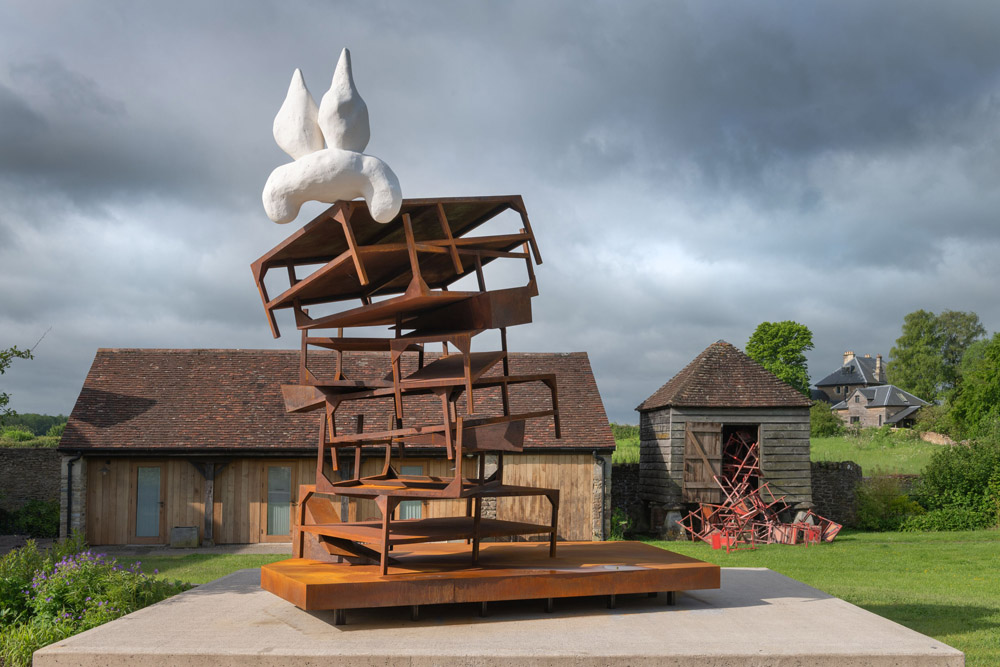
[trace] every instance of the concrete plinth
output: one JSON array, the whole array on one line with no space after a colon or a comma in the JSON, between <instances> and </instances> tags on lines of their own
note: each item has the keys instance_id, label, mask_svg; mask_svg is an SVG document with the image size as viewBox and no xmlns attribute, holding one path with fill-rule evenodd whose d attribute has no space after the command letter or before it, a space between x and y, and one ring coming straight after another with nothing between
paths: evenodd
<instances>
[{"instance_id":1,"label":"concrete plinth","mask_svg":"<svg viewBox=\"0 0 1000 667\"><path fill-rule=\"evenodd\" d=\"M666 596L617 596L617 608L608 610L602 598L556 599L554 613L547 613L542 600L490 603L490 616L478 617L478 605L436 605L421 607L419 620L411 621L409 607L352 611L348 625L334 626L334 612L306 612L259 588L259 570L241 571L41 650L35 654L34 666L75 665L87 666L232 665L266 667L289 664L334 667L475 665L479 667L521 665L569 666L626 665L632 666L819 665L846 667L853 665L964 665L962 653L942 643L766 569L725 568L722 572L722 589L680 594L676 606L668 606Z\"/></svg>"}]
</instances>

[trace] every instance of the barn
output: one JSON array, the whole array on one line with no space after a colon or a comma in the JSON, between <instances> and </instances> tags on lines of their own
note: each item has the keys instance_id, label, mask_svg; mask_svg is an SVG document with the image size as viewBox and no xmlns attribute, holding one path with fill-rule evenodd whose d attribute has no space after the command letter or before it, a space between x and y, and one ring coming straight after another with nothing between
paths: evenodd
<instances>
[{"instance_id":1,"label":"barn","mask_svg":"<svg viewBox=\"0 0 1000 667\"><path fill-rule=\"evenodd\" d=\"M776 377L731 344L721 340L710 346L636 408L640 415L640 496L648 507L652 532L670 534L676 532L676 523L695 502L721 503L721 490L712 477L720 474L725 445L736 438L759 442L762 476L757 483L767 482L776 496L783 496L793 510L811 508L809 421L810 399Z\"/></svg>"},{"instance_id":2,"label":"barn","mask_svg":"<svg viewBox=\"0 0 1000 667\"><path fill-rule=\"evenodd\" d=\"M298 485L316 483L317 414L288 414L280 386L298 381L300 359L299 350L202 350L99 349L58 447L62 457L62 532L81 530L90 544L168 544L174 528L195 529L201 544L288 542ZM609 525L611 457L615 444L586 353L510 353L512 373L555 373L560 398L561 438L555 438L552 418L531 420L525 431L524 452L505 456L505 477L510 483L562 489L559 538L577 540L603 539ZM528 522L549 509L544 498L499 498L484 510L484 516ZM404 474L443 475L455 464L444 456L443 447L407 447ZM381 377L391 370L388 353L356 352L344 356L344 371L354 378ZM464 500L412 501L404 509L408 518L456 515L464 509ZM512 389L510 399L521 411L530 412L535 403L549 405L548 390L526 386ZM346 518L363 520L380 516L372 500L353 501L343 511ZM382 449L374 447L361 458L363 475L382 470ZM369 423L385 423L393 408L390 400L367 416ZM311 353L310 362L316 369L336 363L332 353ZM477 409L488 410L490 401L501 401L484 389L476 393ZM470 458L462 463L472 473L475 462ZM341 428L352 428L344 414ZM347 473L354 459L341 463Z\"/></svg>"}]
</instances>

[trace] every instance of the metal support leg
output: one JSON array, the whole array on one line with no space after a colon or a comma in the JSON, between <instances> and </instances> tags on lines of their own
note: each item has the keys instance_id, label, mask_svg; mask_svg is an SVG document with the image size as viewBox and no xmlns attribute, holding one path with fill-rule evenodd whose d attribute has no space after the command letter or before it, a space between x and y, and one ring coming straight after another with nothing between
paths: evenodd
<instances>
[{"instance_id":1,"label":"metal support leg","mask_svg":"<svg viewBox=\"0 0 1000 667\"><path fill-rule=\"evenodd\" d=\"M410 611L411 621L418 621L420 614L420 609L419 605L411 605Z\"/></svg>"},{"instance_id":2,"label":"metal support leg","mask_svg":"<svg viewBox=\"0 0 1000 667\"><path fill-rule=\"evenodd\" d=\"M608 595L607 606L608 609L616 609L616 596L617 595L613 594Z\"/></svg>"},{"instance_id":3,"label":"metal support leg","mask_svg":"<svg viewBox=\"0 0 1000 667\"><path fill-rule=\"evenodd\" d=\"M485 600L480 603L479 616L482 617L488 617L488 604Z\"/></svg>"},{"instance_id":4,"label":"metal support leg","mask_svg":"<svg viewBox=\"0 0 1000 667\"><path fill-rule=\"evenodd\" d=\"M554 613L554 598L546 598L545 605L545 611L548 613Z\"/></svg>"},{"instance_id":5,"label":"metal support leg","mask_svg":"<svg viewBox=\"0 0 1000 667\"><path fill-rule=\"evenodd\" d=\"M334 623L336 626L345 625L346 623L346 609L336 609L334 612Z\"/></svg>"},{"instance_id":6,"label":"metal support leg","mask_svg":"<svg viewBox=\"0 0 1000 667\"><path fill-rule=\"evenodd\" d=\"M667 603L670 607L676 605L677 593L673 591L669 591L671 592L667 592Z\"/></svg>"}]
</instances>

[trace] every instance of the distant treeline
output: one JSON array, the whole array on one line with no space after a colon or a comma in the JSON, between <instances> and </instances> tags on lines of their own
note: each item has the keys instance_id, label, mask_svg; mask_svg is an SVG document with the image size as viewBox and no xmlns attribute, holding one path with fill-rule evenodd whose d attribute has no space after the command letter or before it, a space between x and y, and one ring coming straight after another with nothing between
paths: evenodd
<instances>
[{"instance_id":1,"label":"distant treeline","mask_svg":"<svg viewBox=\"0 0 1000 667\"><path fill-rule=\"evenodd\" d=\"M616 441L635 439L639 439L639 426L637 425L620 424L611 422L610 425L613 435Z\"/></svg>"},{"instance_id":2,"label":"distant treeline","mask_svg":"<svg viewBox=\"0 0 1000 667\"><path fill-rule=\"evenodd\" d=\"M66 424L68 420L68 416L62 415L55 416L29 413L20 413L13 415L8 415L4 420L4 428L7 429L19 426L23 429L30 430L35 436L43 436L49 433L50 429L55 426L60 426Z\"/></svg>"}]
</instances>

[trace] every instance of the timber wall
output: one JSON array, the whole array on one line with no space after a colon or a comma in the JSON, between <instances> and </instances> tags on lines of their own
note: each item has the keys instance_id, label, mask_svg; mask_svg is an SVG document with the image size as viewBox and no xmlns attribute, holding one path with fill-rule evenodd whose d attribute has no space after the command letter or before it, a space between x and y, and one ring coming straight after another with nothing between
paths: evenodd
<instances>
[{"instance_id":1,"label":"timber wall","mask_svg":"<svg viewBox=\"0 0 1000 667\"><path fill-rule=\"evenodd\" d=\"M683 504L681 495L684 465L684 436L687 422L719 422L725 425L758 425L763 476L776 496L784 495L789 503L808 503L812 501L809 437L809 408L664 408L640 413L640 494L643 500L672 509L679 509Z\"/></svg>"},{"instance_id":2,"label":"timber wall","mask_svg":"<svg viewBox=\"0 0 1000 667\"><path fill-rule=\"evenodd\" d=\"M74 470L74 487L79 490L72 513L87 517L73 524L84 529L88 542L94 545L140 543L134 536L136 487L136 467L161 465L162 505L160 543L167 543L171 527L196 526L201 541L204 531L205 481L197 469L185 458L123 458L86 457ZM505 455L504 478L506 483L560 489L559 538L569 540L602 539L601 520L607 525L611 512L601 512L601 503L610 504L611 484L604 484L602 474L611 475L610 455L604 473L590 453ZM298 485L315 483L315 457L303 457L286 459L244 458L232 459L214 480L213 537L216 544L266 542L266 465L289 465L292 469L292 488L297 491ZM484 511L501 519L547 523L551 512L546 498L501 498ZM465 500L422 501L422 517L465 515ZM424 474L450 476L453 463L443 458L406 459L405 465L421 465ZM373 501L350 501L345 508L351 521L381 518ZM381 472L382 459L363 459L363 475ZM464 459L463 470L466 475L476 474L475 459ZM496 457L486 468L489 475ZM65 484L65 465L63 461L63 479Z\"/></svg>"}]
</instances>

